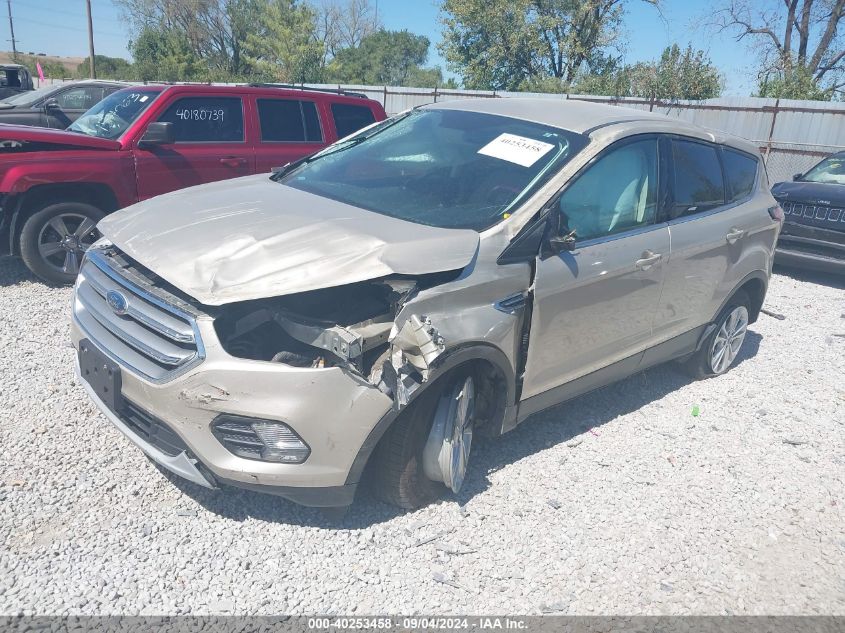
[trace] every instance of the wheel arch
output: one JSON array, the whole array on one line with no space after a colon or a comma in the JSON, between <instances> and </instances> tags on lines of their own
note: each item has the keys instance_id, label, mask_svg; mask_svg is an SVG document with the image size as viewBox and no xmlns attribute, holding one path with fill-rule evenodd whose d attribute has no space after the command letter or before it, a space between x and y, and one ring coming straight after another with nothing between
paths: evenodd
<instances>
[{"instance_id":1,"label":"wheel arch","mask_svg":"<svg viewBox=\"0 0 845 633\"><path fill-rule=\"evenodd\" d=\"M758 319L766 294L769 280L767 275L762 271L758 270L748 274L738 283L719 308L714 316L714 320L739 292L745 292L749 299L751 304L749 307L749 323L754 323Z\"/></svg>"},{"instance_id":2,"label":"wheel arch","mask_svg":"<svg viewBox=\"0 0 845 633\"><path fill-rule=\"evenodd\" d=\"M473 373L482 378L481 383L484 398L493 398L492 409L485 409L486 417L482 428L489 434L498 435L512 427L516 416L515 398L516 386L513 369L503 351L488 343L475 343L454 348L443 354L432 368L431 378L414 391L408 403L400 409L394 407L384 414L371 431L357 453L346 479L347 484L359 482L377 446L387 431L413 404L423 394L441 388L444 382L455 370L472 368Z\"/></svg>"},{"instance_id":3,"label":"wheel arch","mask_svg":"<svg viewBox=\"0 0 845 633\"><path fill-rule=\"evenodd\" d=\"M20 234L26 219L31 215L51 204L66 202L79 202L92 205L107 213L117 210L119 206L114 192L107 184L92 182L79 182L77 183L54 183L35 186L20 194L16 195L12 207L9 237L9 252L14 255L20 255Z\"/></svg>"}]
</instances>

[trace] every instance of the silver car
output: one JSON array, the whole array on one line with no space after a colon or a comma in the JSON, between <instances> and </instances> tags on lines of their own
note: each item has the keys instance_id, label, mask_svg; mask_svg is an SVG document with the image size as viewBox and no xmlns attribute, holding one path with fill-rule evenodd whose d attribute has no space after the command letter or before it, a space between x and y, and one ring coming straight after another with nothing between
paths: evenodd
<instances>
[{"instance_id":1,"label":"silver car","mask_svg":"<svg viewBox=\"0 0 845 633\"><path fill-rule=\"evenodd\" d=\"M756 146L658 114L575 101L489 99L433 104L387 119L277 172L186 189L143 202L106 217L98 226L104 237L87 254L74 293L72 335L83 385L106 416L156 463L203 487L234 486L274 493L308 506L340 507L351 503L366 467L381 498L406 508L416 508L463 486L475 434L502 435L539 411L662 362L680 359L698 378L728 371L764 301L782 214L771 194Z\"/></svg>"}]
</instances>

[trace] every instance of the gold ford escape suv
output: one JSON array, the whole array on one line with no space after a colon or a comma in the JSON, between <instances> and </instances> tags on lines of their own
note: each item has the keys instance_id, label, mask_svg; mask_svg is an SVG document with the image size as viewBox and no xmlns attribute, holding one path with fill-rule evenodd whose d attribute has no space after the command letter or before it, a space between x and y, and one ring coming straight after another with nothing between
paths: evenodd
<instances>
[{"instance_id":1,"label":"gold ford escape suv","mask_svg":"<svg viewBox=\"0 0 845 633\"><path fill-rule=\"evenodd\" d=\"M204 487L235 486L277 494L307 506L348 506L368 465L381 498L410 509L431 502L446 488L458 492L465 478L474 434L503 435L534 413L664 361L682 359L696 377L727 372L763 303L783 214L771 195L758 149L744 141L651 113L574 101L491 99L436 104L418 108L371 126L277 172L186 189L133 205L99 222L102 238L88 251L74 291L72 332L82 384L109 420L159 465Z\"/></svg>"}]
</instances>

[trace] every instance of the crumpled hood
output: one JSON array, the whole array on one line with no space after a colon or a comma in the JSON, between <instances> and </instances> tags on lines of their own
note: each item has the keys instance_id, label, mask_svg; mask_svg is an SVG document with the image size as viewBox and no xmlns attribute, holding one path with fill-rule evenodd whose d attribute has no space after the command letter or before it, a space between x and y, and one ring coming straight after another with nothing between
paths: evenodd
<instances>
[{"instance_id":1,"label":"crumpled hood","mask_svg":"<svg viewBox=\"0 0 845 633\"><path fill-rule=\"evenodd\" d=\"M429 227L377 214L273 182L266 174L236 179L185 189L137 204L104 218L98 226L103 235L131 257L203 304L213 305L278 296L358 282L394 274L418 275L460 269L470 264L477 250L480 236L474 231Z\"/></svg>"},{"instance_id":2,"label":"crumpled hood","mask_svg":"<svg viewBox=\"0 0 845 633\"><path fill-rule=\"evenodd\" d=\"M69 149L83 149L119 150L122 145L118 141L90 136L84 134L55 129L21 125L0 123L0 141L18 141L25 143L48 143L52 145L65 145Z\"/></svg>"}]
</instances>

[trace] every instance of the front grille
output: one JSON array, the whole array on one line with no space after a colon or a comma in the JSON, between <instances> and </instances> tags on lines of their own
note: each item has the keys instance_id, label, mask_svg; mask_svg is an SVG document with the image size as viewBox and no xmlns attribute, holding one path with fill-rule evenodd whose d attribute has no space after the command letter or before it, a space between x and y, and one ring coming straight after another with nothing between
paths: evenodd
<instances>
[{"instance_id":1,"label":"front grille","mask_svg":"<svg viewBox=\"0 0 845 633\"><path fill-rule=\"evenodd\" d=\"M141 439L157 448L168 455L175 456L189 449L182 439L166 424L146 411L124 398L118 416L127 426L134 433Z\"/></svg>"},{"instance_id":2,"label":"front grille","mask_svg":"<svg viewBox=\"0 0 845 633\"><path fill-rule=\"evenodd\" d=\"M787 201L781 203L787 222L802 224L837 230L845 230L845 209L839 207L835 207Z\"/></svg>"},{"instance_id":3,"label":"front grille","mask_svg":"<svg viewBox=\"0 0 845 633\"><path fill-rule=\"evenodd\" d=\"M194 317L164 298L167 294L157 292L155 287L142 280L125 266L126 258L113 256L101 250L91 250L80 272L74 298L74 316L87 336L120 365L156 383L165 382L200 362L204 356Z\"/></svg>"}]
</instances>

